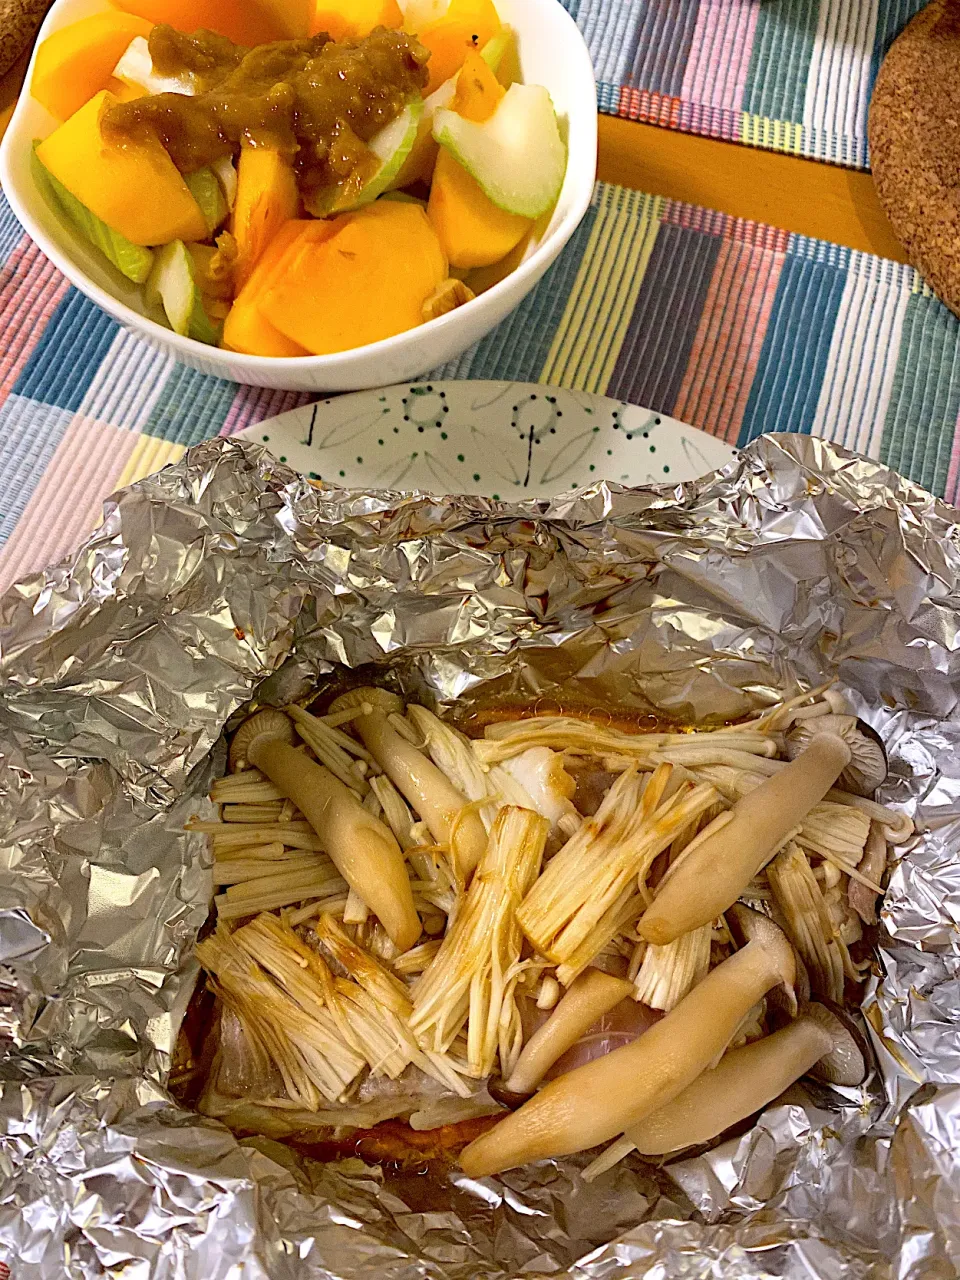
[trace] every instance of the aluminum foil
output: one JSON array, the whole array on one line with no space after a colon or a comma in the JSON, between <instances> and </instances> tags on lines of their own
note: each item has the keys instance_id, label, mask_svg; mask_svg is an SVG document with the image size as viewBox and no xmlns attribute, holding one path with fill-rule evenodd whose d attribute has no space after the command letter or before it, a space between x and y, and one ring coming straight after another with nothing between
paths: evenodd
<instances>
[{"instance_id":1,"label":"aluminum foil","mask_svg":"<svg viewBox=\"0 0 960 1280\"><path fill-rule=\"evenodd\" d=\"M491 1280L512 1277L864 1280L947 1280L960 1274L960 627L959 513L882 467L811 438L765 436L726 469L689 485L628 490L604 483L542 503L318 490L252 446L216 440L109 501L102 526L70 561L18 585L0 601L0 1252L18 1280L73 1278ZM252 696L282 702L339 668L385 665L417 696L456 711L495 697L652 708L684 720L737 715L833 674L888 743L891 771L884 799L911 812L922 829L893 872L864 1012L877 1067L862 1090L792 1089L751 1128L707 1153L654 1166L628 1161L589 1186L578 1176L584 1160L551 1161L481 1182L457 1174L403 1175L351 1161L321 1165L263 1138L238 1141L219 1124L179 1108L165 1089L178 1029L197 977L191 947L209 909L210 869L202 840L182 830L223 761L222 727Z\"/></svg>"}]
</instances>

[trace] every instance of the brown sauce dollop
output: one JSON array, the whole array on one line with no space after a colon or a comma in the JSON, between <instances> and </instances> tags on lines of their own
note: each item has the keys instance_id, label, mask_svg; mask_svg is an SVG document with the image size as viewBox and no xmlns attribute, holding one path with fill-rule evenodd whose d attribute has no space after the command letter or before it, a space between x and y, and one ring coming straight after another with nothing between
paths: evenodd
<instances>
[{"instance_id":1,"label":"brown sauce dollop","mask_svg":"<svg viewBox=\"0 0 960 1280\"><path fill-rule=\"evenodd\" d=\"M128 142L151 135L158 137L181 172L190 173L245 146L273 146L291 157L308 210L317 192L340 187L368 153L365 144L424 90L428 52L408 33L379 28L359 41L331 42L324 33L308 39L282 41L246 49L206 30L188 36L160 23L150 34L149 47L156 71L170 76L186 72L195 76L202 91L195 96L172 93L152 95L116 105L106 113L103 124L105 135Z\"/></svg>"}]
</instances>

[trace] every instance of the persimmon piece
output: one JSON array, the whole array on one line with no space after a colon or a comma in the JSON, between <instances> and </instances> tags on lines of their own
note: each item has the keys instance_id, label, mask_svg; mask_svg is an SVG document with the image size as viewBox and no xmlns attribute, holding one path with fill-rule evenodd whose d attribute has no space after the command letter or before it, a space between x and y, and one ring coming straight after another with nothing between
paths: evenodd
<instances>
[{"instance_id":1,"label":"persimmon piece","mask_svg":"<svg viewBox=\"0 0 960 1280\"><path fill-rule=\"evenodd\" d=\"M235 273L235 286L238 294L247 281L262 253L284 223L296 217L299 211L299 196L294 172L290 162L276 149L264 147L245 147L241 150L237 170L237 193L233 213L231 229L237 243L237 259Z\"/></svg>"},{"instance_id":2,"label":"persimmon piece","mask_svg":"<svg viewBox=\"0 0 960 1280\"><path fill-rule=\"evenodd\" d=\"M228 313L223 330L223 346L232 350L261 356L280 357L307 356L307 350L284 335L265 318L259 308L259 301L265 289L271 285L277 274L277 269L291 245L302 235L322 239L333 233L333 224L310 220L292 220L285 223L267 246L249 279Z\"/></svg>"},{"instance_id":3,"label":"persimmon piece","mask_svg":"<svg viewBox=\"0 0 960 1280\"><path fill-rule=\"evenodd\" d=\"M41 43L37 51L31 87L32 96L51 113L62 119L70 117L98 92L107 87L116 64L134 38L148 36L152 28L150 23L132 14L110 10L86 18L56 31Z\"/></svg>"},{"instance_id":4,"label":"persimmon piece","mask_svg":"<svg viewBox=\"0 0 960 1280\"><path fill-rule=\"evenodd\" d=\"M450 264L461 270L492 265L514 249L531 225L530 219L499 209L488 197L477 182L445 148L441 148L434 168L428 207L428 214ZM465 118L480 124L493 115L505 92L493 72L478 53L469 53L464 63L450 107Z\"/></svg>"},{"instance_id":5,"label":"persimmon piece","mask_svg":"<svg viewBox=\"0 0 960 1280\"><path fill-rule=\"evenodd\" d=\"M152 24L166 23L181 31L191 33L201 28L216 32L239 44L249 47L283 38L284 33L269 16L249 0L116 0L117 7L126 12L143 18Z\"/></svg>"},{"instance_id":6,"label":"persimmon piece","mask_svg":"<svg viewBox=\"0 0 960 1280\"><path fill-rule=\"evenodd\" d=\"M143 246L163 245L174 240L201 241L208 235L203 214L163 146L155 139L117 144L104 139L101 130L102 113L117 102L107 90L100 92L37 147L38 159L71 194L111 228L135 244Z\"/></svg>"},{"instance_id":7,"label":"persimmon piece","mask_svg":"<svg viewBox=\"0 0 960 1280\"><path fill-rule=\"evenodd\" d=\"M505 94L505 90L498 80L494 72L479 53L470 51L467 55L458 77L450 108L462 117L477 123L482 123L491 117Z\"/></svg>"},{"instance_id":8,"label":"persimmon piece","mask_svg":"<svg viewBox=\"0 0 960 1280\"><path fill-rule=\"evenodd\" d=\"M379 25L398 30L403 24L403 15L396 0L331 0L317 0L317 6L310 29L313 35L324 31L335 41L363 38Z\"/></svg>"},{"instance_id":9,"label":"persimmon piece","mask_svg":"<svg viewBox=\"0 0 960 1280\"><path fill-rule=\"evenodd\" d=\"M470 52L478 52L500 30L501 24L492 0L452 0L444 16L426 25L417 33L420 42L430 51L431 57L428 63L429 81L424 93L426 97L459 70Z\"/></svg>"},{"instance_id":10,"label":"persimmon piece","mask_svg":"<svg viewBox=\"0 0 960 1280\"><path fill-rule=\"evenodd\" d=\"M269 21L273 23L281 34L281 38L293 39L304 38L310 34L312 21L317 0L257 0L257 5L266 14Z\"/></svg>"},{"instance_id":11,"label":"persimmon piece","mask_svg":"<svg viewBox=\"0 0 960 1280\"><path fill-rule=\"evenodd\" d=\"M333 234L320 242L301 236L286 253L274 283L263 295L259 306L266 319L291 339L315 354L327 354L361 347L420 325L423 303L447 276L447 264L429 220L418 204L396 201L381 201L333 220Z\"/></svg>"},{"instance_id":12,"label":"persimmon piece","mask_svg":"<svg viewBox=\"0 0 960 1280\"><path fill-rule=\"evenodd\" d=\"M444 252L453 268L466 269L487 266L499 261L517 245L531 225L530 219L498 209L475 180L446 149L441 147L434 170L428 206L428 214Z\"/></svg>"}]
</instances>

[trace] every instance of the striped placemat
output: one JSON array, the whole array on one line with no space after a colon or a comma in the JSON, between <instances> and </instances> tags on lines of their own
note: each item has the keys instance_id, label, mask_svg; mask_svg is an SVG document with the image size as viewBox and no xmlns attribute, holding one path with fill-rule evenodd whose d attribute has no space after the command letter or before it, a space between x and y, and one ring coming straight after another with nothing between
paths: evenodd
<instances>
[{"instance_id":1,"label":"striped placemat","mask_svg":"<svg viewBox=\"0 0 960 1280\"><path fill-rule=\"evenodd\" d=\"M737 444L772 430L820 434L879 459L953 501L960 481L960 324L908 266L790 233L619 187L599 185L589 212L557 264L506 322L462 357L431 376L541 381L611 395L679 418ZM306 401L307 396L238 386L185 369L142 344L67 284L22 232L5 203L0 200L0 588L65 554L96 524L102 499L112 491L181 456L186 447L207 437L230 434Z\"/></svg>"},{"instance_id":2,"label":"striped placemat","mask_svg":"<svg viewBox=\"0 0 960 1280\"><path fill-rule=\"evenodd\" d=\"M583 33L594 59L600 111L627 118L857 167L869 167L866 128L867 105L879 65L891 41L928 0L563 0Z\"/></svg>"}]
</instances>

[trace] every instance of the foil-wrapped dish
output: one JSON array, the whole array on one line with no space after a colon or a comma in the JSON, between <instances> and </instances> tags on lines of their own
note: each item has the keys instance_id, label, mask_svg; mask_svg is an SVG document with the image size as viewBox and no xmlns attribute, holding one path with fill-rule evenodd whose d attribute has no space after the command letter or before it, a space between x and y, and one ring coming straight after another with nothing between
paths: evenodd
<instances>
[{"instance_id":1,"label":"foil-wrapped dish","mask_svg":"<svg viewBox=\"0 0 960 1280\"><path fill-rule=\"evenodd\" d=\"M119 1276L291 1280L506 1280L522 1276L904 1280L956 1274L960 1153L960 785L956 782L960 528L955 511L883 467L808 437L762 437L725 470L684 486L623 489L604 483L544 502L345 491L312 485L251 445L212 441L108 502L103 524L69 560L19 584L0 601L0 1256L20 1279Z\"/></svg>"}]
</instances>

